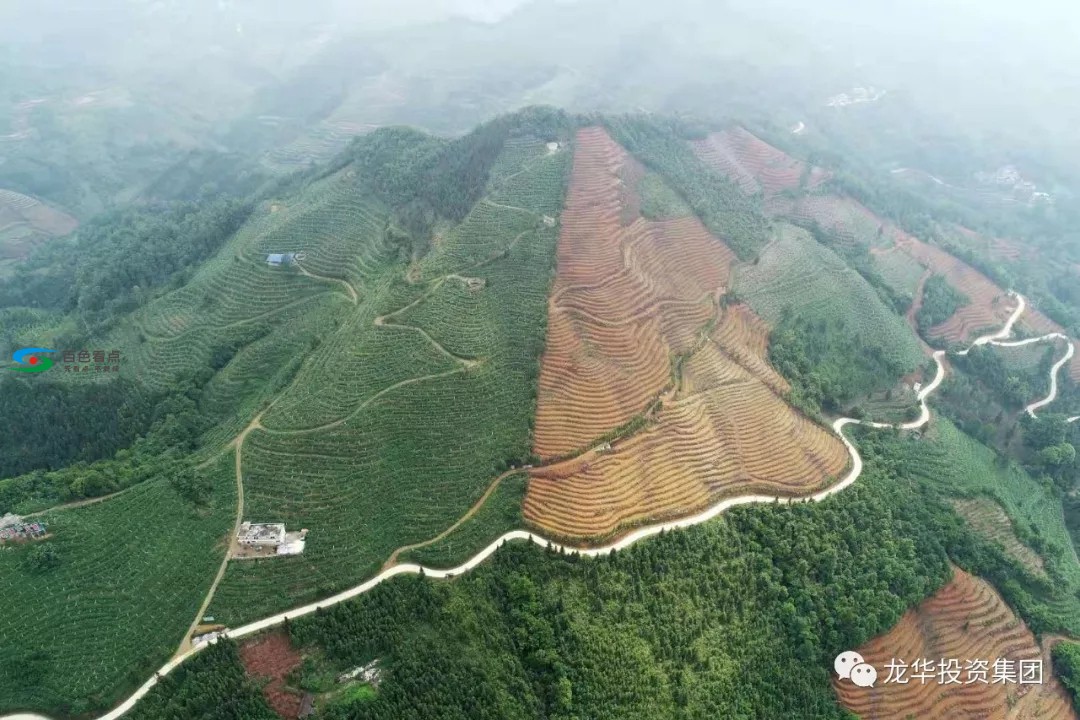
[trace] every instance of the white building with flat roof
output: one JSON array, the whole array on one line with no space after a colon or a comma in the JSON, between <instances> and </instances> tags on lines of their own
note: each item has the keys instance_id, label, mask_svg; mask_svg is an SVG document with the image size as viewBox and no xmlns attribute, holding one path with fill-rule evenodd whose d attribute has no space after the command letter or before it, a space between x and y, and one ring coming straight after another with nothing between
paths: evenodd
<instances>
[{"instance_id":1,"label":"white building with flat roof","mask_svg":"<svg viewBox=\"0 0 1080 720\"><path fill-rule=\"evenodd\" d=\"M246 521L241 524L237 537L239 544L250 547L277 547L285 541L285 525L281 523L254 523Z\"/></svg>"}]
</instances>

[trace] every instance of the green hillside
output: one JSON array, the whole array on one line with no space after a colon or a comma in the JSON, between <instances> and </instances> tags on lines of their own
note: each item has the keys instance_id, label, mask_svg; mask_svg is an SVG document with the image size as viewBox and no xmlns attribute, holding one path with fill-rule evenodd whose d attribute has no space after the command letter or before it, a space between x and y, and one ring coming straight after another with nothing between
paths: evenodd
<instances>
[{"instance_id":1,"label":"green hillside","mask_svg":"<svg viewBox=\"0 0 1080 720\"><path fill-rule=\"evenodd\" d=\"M794 381L801 401L813 408L836 410L876 390L891 387L901 376L918 368L926 360L911 329L897 313L886 306L866 280L828 248L815 241L808 232L790 225L780 225L773 240L763 249L757 262L737 267L733 292L775 326L770 349L772 361L785 376Z\"/></svg>"},{"instance_id":2,"label":"green hillside","mask_svg":"<svg viewBox=\"0 0 1080 720\"><path fill-rule=\"evenodd\" d=\"M410 577L396 578L360 597L290 624L293 643L316 658L312 673L330 674L378 659L384 676L373 699L323 713L329 719L439 716L672 718L682 716L848 718L830 687L829 672L836 652L858 645L892 625L908 607L933 592L949 577L949 562L989 578L1035 632L1076 632L1075 556L1063 550L1064 530L1052 494L1018 468L1001 468L990 451L940 420L923 439L867 429L853 432L867 465L857 486L820 503L739 508L711 523L673 532L605 558L583 559L552 554L532 545L513 544L500 550L491 562L450 583ZM1018 530L1037 550L1052 581L1028 573L993 540L967 525L951 508L956 497L994 496L1007 510L1015 527L1049 523L1033 536ZM236 668L226 657L217 664L226 677ZM181 690L201 698L198 686L188 683Z\"/></svg>"},{"instance_id":3,"label":"green hillside","mask_svg":"<svg viewBox=\"0 0 1080 720\"><path fill-rule=\"evenodd\" d=\"M26 387L25 396L0 407L13 412L50 396L54 414L76 413L92 402L107 420L115 403L142 436L100 445L82 464L54 469L43 460L81 441L75 433L50 435L55 450L17 468L27 474L0 480L0 511L27 511L120 490L120 495L82 508L48 510L44 517L57 539L1 556L0 590L21 608L0 622L0 635L32 654L25 666L4 665L0 705L67 713L105 707L175 650L210 587L235 520L237 481L243 483L243 516L311 530L303 557L231 563L208 611L232 626L321 596L369 577L396 548L433 538L460 518L503 470L528 460L536 378L562 200L571 153L568 119L556 112L534 111L503 118L455 142L397 129L374 134L353 146L330 166L274 186L252 197L246 219L204 263L161 275L158 286L128 295L134 310L88 310L82 301L60 302L44 313L12 304L32 299L33 273L49 274L79 298L93 258L120 253L151 221L142 218L123 233L124 214L101 228L101 242L70 266L34 260L0 292L12 317L23 317L22 334L36 326L40 343L118 348L123 359L119 377L52 370L48 387L5 375L4 387ZM274 268L266 261L270 253L296 253L297 262ZM172 251L164 244L141 249L146 264ZM164 586L178 588L165 603L157 595ZM38 564L37 548L56 549ZM52 638L44 648L35 637L43 632Z\"/></svg>"},{"instance_id":4,"label":"green hillside","mask_svg":"<svg viewBox=\"0 0 1080 720\"><path fill-rule=\"evenodd\" d=\"M5 612L0 615L0 635L7 653L0 667L0 708L34 708L75 715L108 708L120 694L142 684L180 644L221 561L222 539L232 526L237 498L230 455L223 458L200 471L160 477L144 482L117 496L82 508L48 511L36 519L46 523L50 538L0 553L0 589L5 599Z\"/></svg>"},{"instance_id":5,"label":"green hillside","mask_svg":"<svg viewBox=\"0 0 1080 720\"><path fill-rule=\"evenodd\" d=\"M250 516L275 517L312 532L303 558L232 563L210 611L231 626L291 607L355 584L374 573L395 548L435 536L461 516L509 464L525 464L529 455L536 375L557 231L543 222L541 210L557 214L569 153L549 155L540 143L521 158L520 174L508 179L494 178L486 193L464 220L436 241L431 253L411 268L388 265L378 285L369 286L362 301L331 336L324 341L262 420L264 428L250 434L243 451L246 511Z\"/></svg>"}]
</instances>

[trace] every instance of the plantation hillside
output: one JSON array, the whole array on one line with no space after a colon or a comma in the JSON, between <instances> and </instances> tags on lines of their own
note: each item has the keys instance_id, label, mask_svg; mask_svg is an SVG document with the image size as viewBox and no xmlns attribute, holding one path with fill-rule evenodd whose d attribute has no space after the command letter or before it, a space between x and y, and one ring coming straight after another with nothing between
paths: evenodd
<instances>
[{"instance_id":1,"label":"plantation hillside","mask_svg":"<svg viewBox=\"0 0 1080 720\"><path fill-rule=\"evenodd\" d=\"M966 646L957 650L1037 654L1039 634L1076 631L1055 609L1076 599L1072 591L1031 575L994 542L971 530L951 508L952 499L988 469L979 450L954 463L957 440L947 428L940 436L920 439L872 430L856 433L867 467L859 485L822 503L736 508L715 522L671 533L604 558L565 556L528 545L504 546L489 563L452 582L397 577L361 597L289 624L293 645L307 655L300 681L319 688L320 678L376 660L382 672L377 692L362 701L324 706L327 718L624 716L669 718L685 712L723 717L850 717L844 706L864 711L868 703L883 704L898 717L914 703L947 703L959 712L1003 713L1017 700L1006 690L920 693L894 707L889 694L830 683L833 656L846 647L917 649L918 643ZM1022 702L1073 717L1058 683L1049 675L1043 688ZM224 656L215 665L226 678L235 672L236 663ZM163 703L171 692L153 690L151 703ZM181 691L200 697L197 683L188 682ZM972 574L990 578L1001 594Z\"/></svg>"},{"instance_id":2,"label":"plantation hillside","mask_svg":"<svg viewBox=\"0 0 1080 720\"><path fill-rule=\"evenodd\" d=\"M117 492L83 508L54 508L41 517L56 531L43 541L4 552L4 583L50 589L5 619L4 644L32 650L38 630L63 616L80 631L60 634L28 664L5 664L0 706L36 708L66 714L104 708L181 645L204 600L224 623L248 620L358 582L374 573L395 548L433 538L461 517L502 471L528 460L535 386L562 194L571 153L571 120L554 111L536 110L496 121L460 141L447 141L396 128L368 136L330 166L267 188L231 209L201 204L156 218L125 211L71 241L78 250L75 267L49 262L48 247L4 284L4 314L21 319L11 341L39 346L117 348L121 356L119 373L65 371L59 364L43 377L4 376L5 418L36 406L63 419L105 400L91 444L85 446L79 423L50 437L55 446L38 457L4 453L6 478L0 481L1 510L23 513ZM312 533L303 557L230 563L216 595L212 591L236 522L267 517ZM139 532L160 524L139 510L144 497L182 529L186 515L148 497L151 492L176 494L213 529L165 544L142 544ZM71 573L92 572L104 583L116 572L172 585L171 607L126 582L110 581L116 591L103 594ZM101 274L118 267L107 258L127 252L130 269L147 268L147 284L127 296L110 291ZM175 269L175 243L129 245L141 237L158 236L163 227L196 241ZM39 308L32 282L50 274L71 293ZM293 253L295 262L274 268L265 259L273 252ZM129 665L134 637L148 662ZM110 433L103 424L119 407L120 421ZM105 303L86 300L91 289L106 292ZM5 442L27 444L33 428Z\"/></svg>"},{"instance_id":3,"label":"plantation hillside","mask_svg":"<svg viewBox=\"0 0 1080 720\"><path fill-rule=\"evenodd\" d=\"M715 130L652 115L584 116L533 106L447 140L407 127L384 127L358 138L327 163L272 180L253 175L229 190L122 207L34 249L0 281L0 350L55 348L53 369L0 376L0 419L14 428L0 440L0 511L46 523L45 537L3 546L0 593L17 601L0 622L0 637L18 652L0 666L0 708L81 717L111 708L199 636L317 603L411 561L442 569L466 561L505 532L522 529L580 547L618 541L661 521L686 519L728 500L826 498L822 503L763 504L593 561L510 547L454 584L396 577L364 596L289 624L309 685L380 656L388 679L363 710L324 699L326 717L391 717L465 713L460 687L488 687L473 709L492 717L631 715L790 713L805 705L823 717L843 717L827 675L829 653L870 642L949 580L951 562L988 580L1032 632L1080 633L1079 573L1062 496L1072 489L1077 424L1051 414L1016 423L1012 463L945 420L971 432L980 422L953 409L967 382L987 398L1004 377L1013 389L1000 401L1017 413L1050 385L1048 365L1068 344L985 348L957 357L925 434L854 430L857 450L836 433L832 422L844 414L905 419L919 415L918 387L937 371L926 342L959 343L1004 322L1019 301L933 238L921 240L830 185L830 172L795 159L745 131ZM222 648L160 687L142 712L176 713L176 696L213 706L196 684L216 667L253 715L265 711L236 672L236 654ZM300 554L250 553L235 538L244 521L280 523L304 539ZM1033 308L1016 325L1026 334L1060 327ZM1061 373L1063 403L1076 395L1068 369ZM102 371L90 350L117 355ZM759 667L739 686L734 668Z\"/></svg>"}]
</instances>

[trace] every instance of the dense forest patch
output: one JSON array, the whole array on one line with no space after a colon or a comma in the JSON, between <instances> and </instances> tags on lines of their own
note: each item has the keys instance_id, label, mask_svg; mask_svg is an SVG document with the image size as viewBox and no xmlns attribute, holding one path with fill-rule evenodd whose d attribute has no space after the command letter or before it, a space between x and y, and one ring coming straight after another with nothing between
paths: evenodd
<instances>
[{"instance_id":1,"label":"dense forest patch","mask_svg":"<svg viewBox=\"0 0 1080 720\"><path fill-rule=\"evenodd\" d=\"M923 287L923 294L920 307L915 316L918 328L921 334L926 335L930 329L945 322L951 317L963 306L969 303L969 299L950 285L947 279L941 275L934 274L927 279Z\"/></svg>"}]
</instances>

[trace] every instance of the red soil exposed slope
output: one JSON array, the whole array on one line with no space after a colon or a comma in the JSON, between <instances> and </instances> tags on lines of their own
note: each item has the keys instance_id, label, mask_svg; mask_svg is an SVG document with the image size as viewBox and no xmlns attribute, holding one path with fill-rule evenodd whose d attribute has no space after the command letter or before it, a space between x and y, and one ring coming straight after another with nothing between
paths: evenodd
<instances>
[{"instance_id":1,"label":"red soil exposed slope","mask_svg":"<svg viewBox=\"0 0 1080 720\"><path fill-rule=\"evenodd\" d=\"M534 471L524 505L526 519L559 536L590 537L608 535L631 523L692 512L725 495L767 490L797 496L818 489L844 469L848 458L843 445L832 434L793 411L781 398L788 385L765 361L768 328L746 306L721 307L734 255L695 218L651 222L640 218L634 183L640 172L635 162L599 128L580 130L558 253L558 272L549 307L549 336L541 371L535 439L536 454L548 458L573 454L641 414L662 397L662 406L651 414L652 423L607 450Z\"/></svg>"},{"instance_id":2,"label":"red soil exposed slope","mask_svg":"<svg viewBox=\"0 0 1080 720\"><path fill-rule=\"evenodd\" d=\"M892 246L908 254L925 267L945 277L951 285L969 298L970 303L962 307L948 320L930 330L929 335L958 343L968 342L982 330L999 326L1008 318L1015 306L1005 291L981 273L945 251L914 238L889 221L881 218L853 198L827 194L808 194L798 198L779 196L766 199L768 213L804 223L817 223L843 240L866 245ZM709 141L692 143L703 160L727 175L751 192L751 179L762 188L792 189L791 170L779 177L776 168L794 168L804 173L804 164L757 139L749 140L745 130L734 133L723 133L711 136ZM824 171L811 172L811 177L824 177ZM768 162L752 159L762 157L769 158Z\"/></svg>"},{"instance_id":3,"label":"red soil exposed slope","mask_svg":"<svg viewBox=\"0 0 1080 720\"><path fill-rule=\"evenodd\" d=\"M908 611L890 631L859 648L858 652L878 670L878 680L874 688L860 688L849 682L834 679L834 686L841 704L865 720L948 719L1013 720L1063 720L1076 718L1065 690L1052 673L1049 657L1044 657L1043 685L995 684L939 684L936 677L924 684L908 672L909 684L883 683L887 676L886 666L894 658L910 664L917 659L958 659L962 669L967 660L988 660L991 666L998 657L1013 660L1040 658L1043 654L1033 635L986 582L955 568L953 580L916 608ZM965 671L961 676L962 683L969 678ZM987 675L988 682L993 679L992 669Z\"/></svg>"},{"instance_id":4,"label":"red soil exposed slope","mask_svg":"<svg viewBox=\"0 0 1080 720\"><path fill-rule=\"evenodd\" d=\"M961 306L953 316L943 323L929 330L930 337L940 337L950 342L967 343L987 329L1000 327L1009 318L1017 303L1009 297L1006 292L981 273L947 252L905 234L896 244L922 265L929 268L936 274L944 276L950 285L968 298L968 304Z\"/></svg>"},{"instance_id":5,"label":"red soil exposed slope","mask_svg":"<svg viewBox=\"0 0 1080 720\"><path fill-rule=\"evenodd\" d=\"M534 452L546 458L566 455L582 448L642 413L671 381L670 355L687 351L697 331L713 317L715 297L724 292L733 255L726 246L712 238L695 218L649 223L634 212L632 219L624 217L635 195L622 178L636 176L638 169L626 153L599 127L579 131L571 180L557 253L558 271L549 305L548 338L541 368Z\"/></svg>"},{"instance_id":6,"label":"red soil exposed slope","mask_svg":"<svg viewBox=\"0 0 1080 720\"><path fill-rule=\"evenodd\" d=\"M695 150L703 160L725 173L749 194L761 191L768 197L784 190L798 188L807 168L806 164L761 140L741 127L735 128L711 134L706 138L692 143ZM811 169L807 181L807 189L815 187L828 178L828 173L816 167Z\"/></svg>"},{"instance_id":7,"label":"red soil exposed slope","mask_svg":"<svg viewBox=\"0 0 1080 720\"><path fill-rule=\"evenodd\" d=\"M285 679L287 675L300 665L303 658L300 653L293 648L287 634L283 632L275 632L245 642L240 648L241 659L248 674L261 680L269 680L262 690L270 705L279 715L287 720L293 720L299 716L301 697L284 689Z\"/></svg>"}]
</instances>

